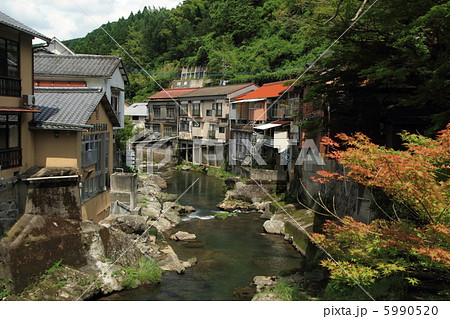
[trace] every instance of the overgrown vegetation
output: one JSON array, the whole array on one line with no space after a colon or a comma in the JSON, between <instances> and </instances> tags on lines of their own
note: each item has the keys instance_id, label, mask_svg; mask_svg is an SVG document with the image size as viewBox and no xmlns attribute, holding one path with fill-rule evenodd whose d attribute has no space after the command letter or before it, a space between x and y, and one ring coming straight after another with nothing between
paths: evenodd
<instances>
[{"instance_id":1,"label":"overgrown vegetation","mask_svg":"<svg viewBox=\"0 0 450 319\"><path fill-rule=\"evenodd\" d=\"M126 276L122 282L123 287L128 288L135 288L141 284L156 283L160 281L163 271L157 266L157 262L153 260L150 260L142 256L137 268L129 267L125 268L123 271Z\"/></svg>"},{"instance_id":2,"label":"overgrown vegetation","mask_svg":"<svg viewBox=\"0 0 450 319\"><path fill-rule=\"evenodd\" d=\"M326 221L322 234L314 234L314 239L339 261L340 267L330 259L323 260L321 264L329 270L331 280L327 288L327 296L337 299L345 297L351 299L359 294L360 298L370 298L357 288L357 282L365 287L372 295L382 299L420 298L439 299L447 299L450 289L450 193L450 124L434 140L420 135L405 133L401 135L404 142L405 151L395 151L372 143L366 136L359 134L352 137L341 133L338 137L344 142L338 143L327 138L323 141L336 150L330 155L348 168L348 173L344 176L337 173L319 172L322 176L318 181L323 182L339 179L351 179L363 185L383 190L392 200L405 207L408 214L403 216L386 214L383 219L374 220L368 225L357 222L350 217L345 217L336 221ZM341 146L347 146L346 150L341 150Z\"/></svg>"},{"instance_id":3,"label":"overgrown vegetation","mask_svg":"<svg viewBox=\"0 0 450 319\"><path fill-rule=\"evenodd\" d=\"M60 260L54 263L50 268L46 270L44 274L41 275L41 279L45 279L49 277L48 276L52 275L59 271L62 267L62 259L60 259Z\"/></svg>"}]
</instances>

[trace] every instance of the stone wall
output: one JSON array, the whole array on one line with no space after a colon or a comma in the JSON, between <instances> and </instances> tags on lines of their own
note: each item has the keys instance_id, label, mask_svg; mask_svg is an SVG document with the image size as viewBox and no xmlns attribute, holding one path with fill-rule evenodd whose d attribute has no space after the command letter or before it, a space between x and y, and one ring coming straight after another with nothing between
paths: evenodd
<instances>
[{"instance_id":1,"label":"stone wall","mask_svg":"<svg viewBox=\"0 0 450 319\"><path fill-rule=\"evenodd\" d=\"M19 207L18 181L16 177L9 179L0 181L0 239L4 232L9 230L20 217L21 215Z\"/></svg>"},{"instance_id":2,"label":"stone wall","mask_svg":"<svg viewBox=\"0 0 450 319\"><path fill-rule=\"evenodd\" d=\"M344 173L344 167L333 160L329 159L325 159L325 167L317 164L305 161L302 165L293 166L291 174L293 177L288 184L288 192L292 195L297 197L308 207L318 210L320 209L315 202L320 197L329 210L335 210L340 217L347 216L351 216L356 220L360 222L368 223L375 217L375 212L370 209L371 203L371 196L369 190L363 186L354 182L344 181L337 181L330 183L323 184L313 181L310 177L317 176L316 171L321 170L332 172Z\"/></svg>"}]
</instances>

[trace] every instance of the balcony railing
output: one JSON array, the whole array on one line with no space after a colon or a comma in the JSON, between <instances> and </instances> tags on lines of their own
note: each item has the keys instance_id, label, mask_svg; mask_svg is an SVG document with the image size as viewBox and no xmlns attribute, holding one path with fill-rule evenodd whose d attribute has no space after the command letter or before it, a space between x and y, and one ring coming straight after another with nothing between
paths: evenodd
<instances>
[{"instance_id":1,"label":"balcony railing","mask_svg":"<svg viewBox=\"0 0 450 319\"><path fill-rule=\"evenodd\" d=\"M0 161L1 169L5 169L13 167L18 167L22 166L22 149L20 148L13 148L15 149L1 150L0 151Z\"/></svg>"},{"instance_id":2,"label":"balcony railing","mask_svg":"<svg viewBox=\"0 0 450 319\"><path fill-rule=\"evenodd\" d=\"M0 77L0 96L4 96L21 97L21 80L19 79L4 77Z\"/></svg>"}]
</instances>

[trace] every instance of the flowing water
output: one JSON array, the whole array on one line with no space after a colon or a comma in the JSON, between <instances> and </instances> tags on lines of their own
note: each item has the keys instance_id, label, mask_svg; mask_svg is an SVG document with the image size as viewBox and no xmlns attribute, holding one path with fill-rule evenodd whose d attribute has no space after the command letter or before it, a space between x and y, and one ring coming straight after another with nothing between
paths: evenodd
<instances>
[{"instance_id":1,"label":"flowing water","mask_svg":"<svg viewBox=\"0 0 450 319\"><path fill-rule=\"evenodd\" d=\"M234 294L235 288L248 286L255 275L275 275L281 271L299 268L303 257L279 235L272 235L263 233L262 221L257 213L239 213L238 216L222 220L214 219L213 215L219 210L215 206L224 198L224 189L220 180L197 172L180 172L174 171L168 181L168 187L165 192L180 195L198 179L191 189L186 192L179 202L183 205L192 205L198 210L191 215L183 217L183 221L174 229L196 234L199 241L193 244L169 241L181 260L186 260L194 256L198 259L198 263L181 275L174 272L166 272L162 277L160 285L144 286L137 289L124 291L102 298L104 300L243 300Z\"/></svg>"}]
</instances>

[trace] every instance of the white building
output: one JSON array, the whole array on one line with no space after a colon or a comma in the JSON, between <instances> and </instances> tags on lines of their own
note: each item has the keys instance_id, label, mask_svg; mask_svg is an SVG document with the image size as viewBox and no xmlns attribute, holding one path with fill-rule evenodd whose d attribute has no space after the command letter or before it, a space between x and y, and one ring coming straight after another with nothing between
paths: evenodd
<instances>
[{"instance_id":1,"label":"white building","mask_svg":"<svg viewBox=\"0 0 450 319\"><path fill-rule=\"evenodd\" d=\"M145 102L141 103L135 103L125 109L125 116L130 116L132 120L136 127L137 128L145 128L145 123L148 118L149 111L148 110L147 104L148 103Z\"/></svg>"}]
</instances>

